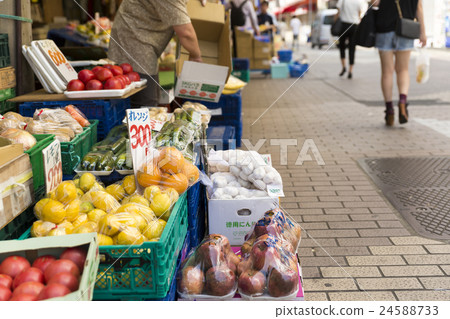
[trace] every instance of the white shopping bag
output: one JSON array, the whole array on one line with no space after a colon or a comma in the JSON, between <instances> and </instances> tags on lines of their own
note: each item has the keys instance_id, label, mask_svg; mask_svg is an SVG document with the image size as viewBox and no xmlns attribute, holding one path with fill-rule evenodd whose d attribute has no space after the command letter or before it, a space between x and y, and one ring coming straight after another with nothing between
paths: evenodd
<instances>
[{"instance_id":1,"label":"white shopping bag","mask_svg":"<svg viewBox=\"0 0 450 319\"><path fill-rule=\"evenodd\" d=\"M418 55L416 59L416 79L417 83L423 84L427 82L429 78L430 70L430 59L429 55L425 49L418 49Z\"/></svg>"}]
</instances>

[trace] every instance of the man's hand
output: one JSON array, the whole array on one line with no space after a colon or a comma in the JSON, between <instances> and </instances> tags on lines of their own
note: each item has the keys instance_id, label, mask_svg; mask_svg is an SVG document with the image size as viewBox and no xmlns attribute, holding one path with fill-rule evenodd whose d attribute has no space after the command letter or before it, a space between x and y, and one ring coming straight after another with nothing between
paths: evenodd
<instances>
[{"instance_id":1,"label":"man's hand","mask_svg":"<svg viewBox=\"0 0 450 319\"><path fill-rule=\"evenodd\" d=\"M206 6L207 0L200 0L200 1L202 5L202 6Z\"/></svg>"},{"instance_id":2,"label":"man's hand","mask_svg":"<svg viewBox=\"0 0 450 319\"><path fill-rule=\"evenodd\" d=\"M189 57L189 61L198 62L200 62L201 64L202 60L201 56L196 57L191 55Z\"/></svg>"},{"instance_id":3,"label":"man's hand","mask_svg":"<svg viewBox=\"0 0 450 319\"><path fill-rule=\"evenodd\" d=\"M419 40L420 44L422 48L426 46L427 42L427 37L425 33L426 32L421 32Z\"/></svg>"}]
</instances>

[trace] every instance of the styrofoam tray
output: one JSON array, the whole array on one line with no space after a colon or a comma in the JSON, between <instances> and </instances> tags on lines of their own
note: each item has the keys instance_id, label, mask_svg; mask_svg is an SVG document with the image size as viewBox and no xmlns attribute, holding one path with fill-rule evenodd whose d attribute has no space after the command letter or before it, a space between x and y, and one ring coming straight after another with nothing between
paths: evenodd
<instances>
[{"instance_id":1,"label":"styrofoam tray","mask_svg":"<svg viewBox=\"0 0 450 319\"><path fill-rule=\"evenodd\" d=\"M70 64L74 67L79 67L96 65L101 66L109 63L107 60L101 59L97 61L95 60L85 60L73 61L69 61Z\"/></svg>"},{"instance_id":2,"label":"styrofoam tray","mask_svg":"<svg viewBox=\"0 0 450 319\"><path fill-rule=\"evenodd\" d=\"M124 89L118 90L95 90L73 91L64 91L64 95L69 98L101 98L116 97L120 97L131 91L131 90L135 88L140 87L147 82L146 78L138 82L133 82Z\"/></svg>"},{"instance_id":3,"label":"styrofoam tray","mask_svg":"<svg viewBox=\"0 0 450 319\"><path fill-rule=\"evenodd\" d=\"M222 296L216 296L201 294L191 294L193 295L181 293L177 291L179 295L182 300L199 301L221 301L232 300L235 295L237 292L237 281L236 281L234 289L229 294Z\"/></svg>"},{"instance_id":4,"label":"styrofoam tray","mask_svg":"<svg viewBox=\"0 0 450 319\"><path fill-rule=\"evenodd\" d=\"M40 72L36 66L33 62L27 51L28 50L28 46L24 45L22 47L22 52L24 56L27 61L40 82L44 88L46 92L50 93L54 93L53 89L50 86Z\"/></svg>"},{"instance_id":5,"label":"styrofoam tray","mask_svg":"<svg viewBox=\"0 0 450 319\"><path fill-rule=\"evenodd\" d=\"M95 176L107 176L111 175L114 171L89 171L79 170L78 168L74 170L77 174L90 173L94 175Z\"/></svg>"},{"instance_id":6,"label":"styrofoam tray","mask_svg":"<svg viewBox=\"0 0 450 319\"><path fill-rule=\"evenodd\" d=\"M121 175L127 175L134 174L134 171L132 170L114 170L117 172Z\"/></svg>"}]
</instances>

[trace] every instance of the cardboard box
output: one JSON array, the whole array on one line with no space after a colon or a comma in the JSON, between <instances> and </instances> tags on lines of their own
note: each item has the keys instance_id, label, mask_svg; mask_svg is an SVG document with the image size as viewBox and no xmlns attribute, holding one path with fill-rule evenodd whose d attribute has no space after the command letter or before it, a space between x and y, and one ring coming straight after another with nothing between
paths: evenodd
<instances>
[{"instance_id":1,"label":"cardboard box","mask_svg":"<svg viewBox=\"0 0 450 319\"><path fill-rule=\"evenodd\" d=\"M270 61L272 54L272 45L270 42L266 42L260 41L256 39L253 39L253 58L258 59L269 59Z\"/></svg>"},{"instance_id":2,"label":"cardboard box","mask_svg":"<svg viewBox=\"0 0 450 319\"><path fill-rule=\"evenodd\" d=\"M189 62L189 54L185 48L178 46L178 58L176 64L176 73L178 77L175 92L175 96L201 100L206 101L218 102L225 84L232 70L229 17L225 15L225 10L223 4L208 3L204 8L199 1L189 1L187 7L190 18L197 35L202 56L203 63Z\"/></svg>"},{"instance_id":3,"label":"cardboard box","mask_svg":"<svg viewBox=\"0 0 450 319\"><path fill-rule=\"evenodd\" d=\"M51 255L58 257L66 248L82 246L87 249L87 256L84 269L80 281L79 289L63 297L47 299L53 301L90 301L93 297L93 288L95 284L100 259L99 256L96 233L90 233L86 234L77 234L54 237L50 237L32 238L24 240L17 240L3 241L0 247L0 260L4 260L7 256L16 255L26 257L31 264L37 258L44 255Z\"/></svg>"},{"instance_id":4,"label":"cardboard box","mask_svg":"<svg viewBox=\"0 0 450 319\"><path fill-rule=\"evenodd\" d=\"M31 205L34 199L33 180L32 170L29 156L23 152L23 148L21 144L8 145L0 148L0 229L7 224Z\"/></svg>"},{"instance_id":5,"label":"cardboard box","mask_svg":"<svg viewBox=\"0 0 450 319\"><path fill-rule=\"evenodd\" d=\"M0 90L2 90L15 87L16 85L16 80L15 69L12 67L7 67L5 68L0 68Z\"/></svg>"},{"instance_id":6,"label":"cardboard box","mask_svg":"<svg viewBox=\"0 0 450 319\"><path fill-rule=\"evenodd\" d=\"M250 69L257 70L271 69L271 60L266 58L267 59L251 59L250 62Z\"/></svg>"},{"instance_id":7,"label":"cardboard box","mask_svg":"<svg viewBox=\"0 0 450 319\"><path fill-rule=\"evenodd\" d=\"M236 27L234 31L235 32L236 44L236 53L238 58L249 58L249 59L253 58L253 36L252 32L251 32L240 30Z\"/></svg>"},{"instance_id":8,"label":"cardboard box","mask_svg":"<svg viewBox=\"0 0 450 319\"><path fill-rule=\"evenodd\" d=\"M278 206L277 199L268 197L266 198L258 198L234 200L208 199L208 211L209 233L218 233L226 236L229 240L231 245L236 246L240 246L245 242L244 238L247 233L251 230L253 226L259 219L263 217L265 212L275 208Z\"/></svg>"}]
</instances>

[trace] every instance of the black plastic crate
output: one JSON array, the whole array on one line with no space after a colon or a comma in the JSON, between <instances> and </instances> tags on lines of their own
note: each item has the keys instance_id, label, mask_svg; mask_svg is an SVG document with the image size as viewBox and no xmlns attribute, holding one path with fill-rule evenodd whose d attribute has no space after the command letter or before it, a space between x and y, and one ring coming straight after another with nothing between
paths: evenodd
<instances>
[{"instance_id":1,"label":"black plastic crate","mask_svg":"<svg viewBox=\"0 0 450 319\"><path fill-rule=\"evenodd\" d=\"M10 66L10 56L8 38L8 34L2 33L0 35L0 68L4 68L5 67Z\"/></svg>"}]
</instances>

